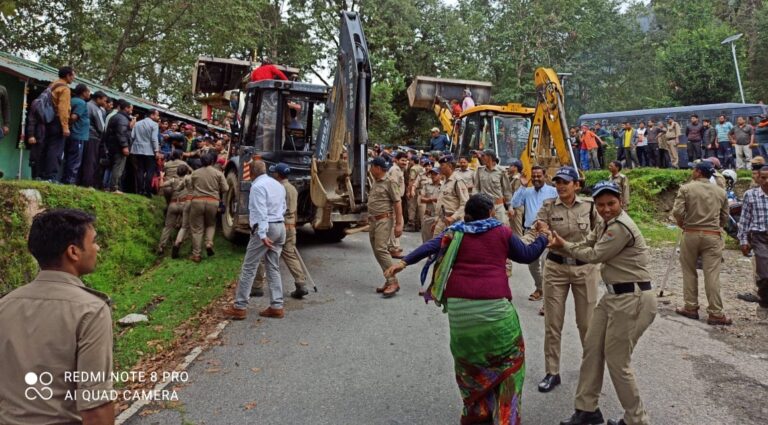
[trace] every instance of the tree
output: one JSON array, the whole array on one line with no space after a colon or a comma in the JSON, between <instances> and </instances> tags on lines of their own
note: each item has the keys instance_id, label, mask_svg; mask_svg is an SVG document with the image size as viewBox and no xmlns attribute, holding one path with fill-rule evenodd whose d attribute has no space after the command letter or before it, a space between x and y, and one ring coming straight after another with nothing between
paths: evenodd
<instances>
[{"instance_id":1,"label":"tree","mask_svg":"<svg viewBox=\"0 0 768 425\"><path fill-rule=\"evenodd\" d=\"M662 49L658 51L658 58L671 95L676 100L686 105L727 102L736 99L737 86L731 57L726 46L721 45L721 41L733 33L732 29L723 23L712 22L695 29L682 29L676 32Z\"/></svg>"}]
</instances>

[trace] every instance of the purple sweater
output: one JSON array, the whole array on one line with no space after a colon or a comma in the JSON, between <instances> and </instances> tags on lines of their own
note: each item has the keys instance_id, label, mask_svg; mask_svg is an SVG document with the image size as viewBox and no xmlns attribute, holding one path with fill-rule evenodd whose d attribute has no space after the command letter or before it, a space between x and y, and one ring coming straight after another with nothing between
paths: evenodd
<instances>
[{"instance_id":1,"label":"purple sweater","mask_svg":"<svg viewBox=\"0 0 768 425\"><path fill-rule=\"evenodd\" d=\"M446 298L489 299L512 298L506 273L506 258L516 262L528 264L538 259L545 249L548 242L546 236L539 236L531 245L526 245L506 226L500 226L480 234L464 234L459 250L446 286L445 294ZM425 243L402 259L406 264L411 265L440 251L441 235Z\"/></svg>"}]
</instances>

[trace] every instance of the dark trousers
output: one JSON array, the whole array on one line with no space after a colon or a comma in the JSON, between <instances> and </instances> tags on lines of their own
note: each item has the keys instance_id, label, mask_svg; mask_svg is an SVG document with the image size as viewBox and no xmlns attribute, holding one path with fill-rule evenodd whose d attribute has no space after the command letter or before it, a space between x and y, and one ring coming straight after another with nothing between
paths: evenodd
<instances>
[{"instance_id":1,"label":"dark trousers","mask_svg":"<svg viewBox=\"0 0 768 425\"><path fill-rule=\"evenodd\" d=\"M701 141L693 141L689 140L687 143L687 148L688 162L693 162L697 160L703 159L702 156Z\"/></svg>"},{"instance_id":2,"label":"dark trousers","mask_svg":"<svg viewBox=\"0 0 768 425\"><path fill-rule=\"evenodd\" d=\"M756 278L757 294L760 298L760 306L764 308L768 308L768 232L751 232L749 239L753 251L756 268Z\"/></svg>"},{"instance_id":3,"label":"dark trousers","mask_svg":"<svg viewBox=\"0 0 768 425\"><path fill-rule=\"evenodd\" d=\"M616 160L620 162L624 160L626 156L626 153L627 149L622 145L617 147L617 155Z\"/></svg>"},{"instance_id":4,"label":"dark trousers","mask_svg":"<svg viewBox=\"0 0 768 425\"><path fill-rule=\"evenodd\" d=\"M64 163L64 169L61 182L67 184L76 184L81 166L83 153L84 144L87 143L87 140L81 140L70 137L65 140Z\"/></svg>"},{"instance_id":5,"label":"dark trousers","mask_svg":"<svg viewBox=\"0 0 768 425\"><path fill-rule=\"evenodd\" d=\"M649 166L648 150L648 146L637 146L637 155L640 166L645 167Z\"/></svg>"},{"instance_id":6,"label":"dark trousers","mask_svg":"<svg viewBox=\"0 0 768 425\"><path fill-rule=\"evenodd\" d=\"M79 185L85 187L95 187L100 180L100 176L98 175L99 165L99 151L100 139L90 139L84 143L84 146L81 165L79 170L78 183Z\"/></svg>"},{"instance_id":7,"label":"dark trousers","mask_svg":"<svg viewBox=\"0 0 768 425\"><path fill-rule=\"evenodd\" d=\"M667 149L660 149L659 152L658 168L670 168L672 165L671 158Z\"/></svg>"},{"instance_id":8,"label":"dark trousers","mask_svg":"<svg viewBox=\"0 0 768 425\"><path fill-rule=\"evenodd\" d=\"M735 163L732 146L727 142L723 143L719 143L718 152L717 156L723 168L735 168Z\"/></svg>"},{"instance_id":9,"label":"dark trousers","mask_svg":"<svg viewBox=\"0 0 768 425\"><path fill-rule=\"evenodd\" d=\"M658 143L649 143L647 146L647 154L649 162L649 166L655 167L659 165L660 161L659 160L659 152Z\"/></svg>"},{"instance_id":10,"label":"dark trousers","mask_svg":"<svg viewBox=\"0 0 768 425\"><path fill-rule=\"evenodd\" d=\"M65 141L61 124L56 117L53 122L46 124L46 136L42 148L40 163L41 166L39 178L43 180L57 180L61 165L62 156L65 145Z\"/></svg>"},{"instance_id":11,"label":"dark trousers","mask_svg":"<svg viewBox=\"0 0 768 425\"><path fill-rule=\"evenodd\" d=\"M601 145L598 146L598 161L601 169L603 169L606 167L605 162L605 146L601 144Z\"/></svg>"},{"instance_id":12,"label":"dark trousers","mask_svg":"<svg viewBox=\"0 0 768 425\"><path fill-rule=\"evenodd\" d=\"M43 157L43 153L44 139L37 139L35 144L28 145L29 149L29 163L31 170L31 175L32 179L41 179L44 171L44 167L42 159Z\"/></svg>"},{"instance_id":13,"label":"dark trousers","mask_svg":"<svg viewBox=\"0 0 768 425\"><path fill-rule=\"evenodd\" d=\"M151 185L156 169L156 163L154 155L137 155L131 154L131 160L134 167L135 189L136 193L146 195L151 194Z\"/></svg>"}]
</instances>

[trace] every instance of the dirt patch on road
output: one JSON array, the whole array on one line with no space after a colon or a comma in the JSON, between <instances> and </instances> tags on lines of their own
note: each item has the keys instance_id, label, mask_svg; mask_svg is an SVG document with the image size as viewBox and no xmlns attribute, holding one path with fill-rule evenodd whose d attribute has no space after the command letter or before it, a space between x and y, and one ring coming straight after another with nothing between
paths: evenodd
<instances>
[{"instance_id":1,"label":"dirt patch on road","mask_svg":"<svg viewBox=\"0 0 768 425\"><path fill-rule=\"evenodd\" d=\"M733 326L712 327L712 334L740 350L768 358L768 322L758 320L755 313L757 304L743 301L737 298L736 294L754 291L754 284L751 261L734 250L724 250L724 260L720 276L721 284L721 294L726 314L734 320ZM651 248L651 271L657 295L671 259L673 261L664 297L659 299L659 310L661 314L673 314L676 307L683 306L682 276L677 254L673 254L673 247L669 246L662 248ZM704 291L703 275L699 270L699 300L701 320L705 322L707 301Z\"/></svg>"}]
</instances>

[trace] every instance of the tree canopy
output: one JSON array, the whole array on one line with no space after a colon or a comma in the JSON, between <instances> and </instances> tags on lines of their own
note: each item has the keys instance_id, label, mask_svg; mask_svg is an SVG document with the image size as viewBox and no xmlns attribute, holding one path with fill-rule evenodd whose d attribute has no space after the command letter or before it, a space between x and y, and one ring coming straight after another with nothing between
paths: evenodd
<instances>
[{"instance_id":1,"label":"tree canopy","mask_svg":"<svg viewBox=\"0 0 768 425\"><path fill-rule=\"evenodd\" d=\"M361 13L374 71L370 128L371 137L383 143L405 143L426 138L426 129L436 124L430 112L409 109L405 89L416 75L491 81L494 85L493 103L520 102L533 106L533 71L541 65L574 74L566 79L566 107L570 122L583 113L740 100L730 46L719 43L728 35L745 33L736 46L748 103L768 98L768 56L761 52L768 47L768 11L765 0L698 1L680 0L626 1L612 0L459 0L449 3L435 0L211 0L203 3L186 0L0 0L0 49L27 56L33 55L52 65L72 64L82 75L185 112L197 111L191 97L190 75L198 55L248 59L270 54L279 62L300 69L305 80L335 61L339 11L347 9Z\"/></svg>"}]
</instances>

